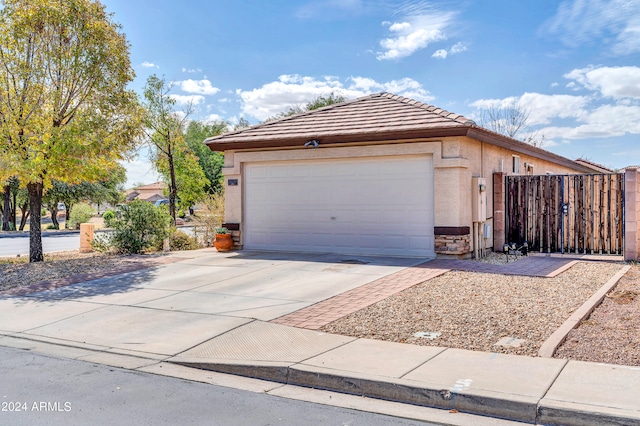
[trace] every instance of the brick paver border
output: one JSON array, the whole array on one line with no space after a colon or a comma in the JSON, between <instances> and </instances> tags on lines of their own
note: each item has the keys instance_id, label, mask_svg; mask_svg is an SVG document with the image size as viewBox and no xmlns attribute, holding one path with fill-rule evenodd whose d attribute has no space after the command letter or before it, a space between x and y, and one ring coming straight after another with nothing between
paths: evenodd
<instances>
[{"instance_id":1,"label":"brick paver border","mask_svg":"<svg viewBox=\"0 0 640 426\"><path fill-rule=\"evenodd\" d=\"M382 300L408 288L443 274L451 270L540 277L553 277L565 271L575 264L577 260L548 257L530 256L512 263L504 265L498 265L466 260L460 260L438 259L407 268L351 290L273 320L270 322L296 327L316 330L336 320Z\"/></svg>"}]
</instances>

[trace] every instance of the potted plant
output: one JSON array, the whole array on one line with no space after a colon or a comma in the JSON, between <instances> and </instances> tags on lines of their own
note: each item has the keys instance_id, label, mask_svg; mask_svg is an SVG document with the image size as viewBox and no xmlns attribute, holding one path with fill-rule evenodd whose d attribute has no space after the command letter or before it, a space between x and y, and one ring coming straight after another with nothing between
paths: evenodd
<instances>
[{"instance_id":1,"label":"potted plant","mask_svg":"<svg viewBox=\"0 0 640 426\"><path fill-rule=\"evenodd\" d=\"M229 234L228 229L223 227L219 227L221 228L216 228L215 233L216 233L214 242L214 246L218 252L222 252L231 250L233 246L233 242L231 234Z\"/></svg>"}]
</instances>

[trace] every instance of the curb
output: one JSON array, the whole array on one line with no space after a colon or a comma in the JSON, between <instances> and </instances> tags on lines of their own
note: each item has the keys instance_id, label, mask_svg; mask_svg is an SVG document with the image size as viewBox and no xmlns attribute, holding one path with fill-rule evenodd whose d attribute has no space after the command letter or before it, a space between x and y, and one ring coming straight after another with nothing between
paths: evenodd
<instances>
[{"instance_id":1,"label":"curb","mask_svg":"<svg viewBox=\"0 0 640 426\"><path fill-rule=\"evenodd\" d=\"M405 379L392 380L354 373L344 374L322 371L309 366L292 363L253 363L237 362L227 363L198 361L194 359L168 359L167 362L188 367L276 382L285 384L353 395L419 406L464 412L475 415L480 415L535 424L537 416L539 398L513 395L511 399L504 398L504 394L488 391L465 392L433 387L426 387L424 383Z\"/></svg>"},{"instance_id":2,"label":"curb","mask_svg":"<svg viewBox=\"0 0 640 426\"><path fill-rule=\"evenodd\" d=\"M205 362L193 358L175 359L168 358L166 362L187 367L247 377L290 385L359 396L369 398L489 417L532 424L579 426L626 425L640 425L640 414L610 407L545 399L545 394L538 397L504 393L478 389L474 391L469 390L437 388L424 383L406 379L393 379L372 375L318 368L298 363L276 362L248 362L236 360L229 362ZM567 360L562 369L567 366Z\"/></svg>"},{"instance_id":3,"label":"curb","mask_svg":"<svg viewBox=\"0 0 640 426\"><path fill-rule=\"evenodd\" d=\"M570 331L577 327L582 320L586 319L603 300L606 295L631 268L631 266L626 265L612 277L590 298L571 315L540 347L537 355L541 357L552 358L556 350L566 339Z\"/></svg>"}]
</instances>

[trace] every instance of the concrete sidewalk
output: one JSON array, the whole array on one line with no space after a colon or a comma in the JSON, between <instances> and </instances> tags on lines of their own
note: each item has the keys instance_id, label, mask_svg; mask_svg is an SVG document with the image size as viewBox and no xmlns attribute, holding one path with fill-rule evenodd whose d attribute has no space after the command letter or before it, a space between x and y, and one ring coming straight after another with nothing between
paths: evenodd
<instances>
[{"instance_id":1,"label":"concrete sidewalk","mask_svg":"<svg viewBox=\"0 0 640 426\"><path fill-rule=\"evenodd\" d=\"M363 304L384 296L385 282L400 282L393 292L431 275L446 271L451 263L395 259L348 258L338 256L265 253L221 254L206 250L172 254L164 264L27 295L0 298L0 345L29 348L53 344L59 356L153 372L169 363L301 386L532 423L572 425L640 425L640 368L410 345L334 335L275 322L347 294L359 296ZM567 261L532 258L517 268L547 275L567 266Z\"/></svg>"},{"instance_id":2,"label":"concrete sidewalk","mask_svg":"<svg viewBox=\"0 0 640 426\"><path fill-rule=\"evenodd\" d=\"M168 360L182 365L280 382L412 404L422 405L538 424L581 425L640 425L640 368L543 358L539 358L433 347L427 347L334 335L258 321L253 321L182 353Z\"/></svg>"}]
</instances>

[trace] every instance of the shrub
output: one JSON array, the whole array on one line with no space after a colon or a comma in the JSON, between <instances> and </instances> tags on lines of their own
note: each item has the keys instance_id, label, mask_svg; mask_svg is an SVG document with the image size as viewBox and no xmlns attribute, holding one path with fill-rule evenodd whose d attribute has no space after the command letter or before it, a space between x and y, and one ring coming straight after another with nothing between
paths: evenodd
<instances>
[{"instance_id":1,"label":"shrub","mask_svg":"<svg viewBox=\"0 0 640 426\"><path fill-rule=\"evenodd\" d=\"M164 209L158 208L147 202L139 200L135 200L128 205L122 206L119 216L113 220L114 233L104 234L94 240L94 247L97 251L106 252L114 252L124 254L136 254L162 245L163 238L168 238L170 218Z\"/></svg>"},{"instance_id":2,"label":"shrub","mask_svg":"<svg viewBox=\"0 0 640 426\"><path fill-rule=\"evenodd\" d=\"M115 218L116 216L114 211L112 210L108 210L104 212L102 218L103 216L104 225L109 228L113 227Z\"/></svg>"},{"instance_id":3,"label":"shrub","mask_svg":"<svg viewBox=\"0 0 640 426\"><path fill-rule=\"evenodd\" d=\"M194 250L199 248L197 240L195 237L190 236L182 231L174 230L171 234L169 238L170 246L170 250L174 251L175 250L179 251L182 250Z\"/></svg>"},{"instance_id":4,"label":"shrub","mask_svg":"<svg viewBox=\"0 0 640 426\"><path fill-rule=\"evenodd\" d=\"M87 223L90 219L95 213L91 206L85 203L79 203L74 206L70 213L69 221L68 226L69 229L79 229L81 223Z\"/></svg>"},{"instance_id":5,"label":"shrub","mask_svg":"<svg viewBox=\"0 0 640 426\"><path fill-rule=\"evenodd\" d=\"M215 239L216 229L221 227L224 215L224 195L217 193L209 196L204 202L202 210L199 212L198 221L195 228L198 239L206 246L212 244Z\"/></svg>"}]
</instances>

